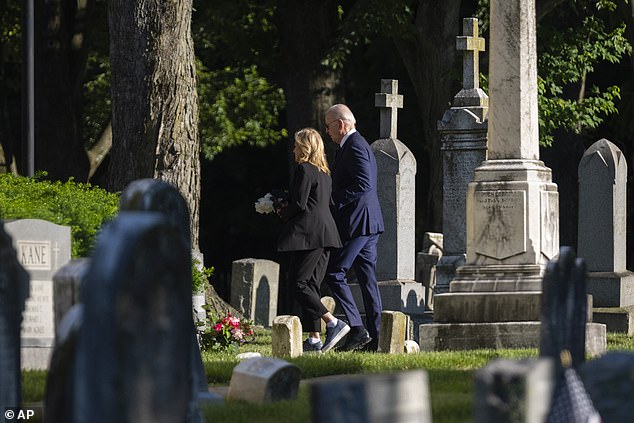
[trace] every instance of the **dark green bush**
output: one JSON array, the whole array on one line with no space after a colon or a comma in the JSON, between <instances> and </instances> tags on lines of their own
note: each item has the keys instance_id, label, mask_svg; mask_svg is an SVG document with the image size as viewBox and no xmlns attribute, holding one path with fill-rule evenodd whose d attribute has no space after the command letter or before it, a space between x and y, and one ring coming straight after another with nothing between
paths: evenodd
<instances>
[{"instance_id":1,"label":"dark green bush","mask_svg":"<svg viewBox=\"0 0 634 423\"><path fill-rule=\"evenodd\" d=\"M95 236L103 224L114 217L118 210L119 195L108 192L98 187L73 181L61 182L54 182L43 179L41 175L31 178L16 176L9 174L1 174L0 179L0 219L22 219L29 218L46 220L57 224L71 226L72 246L72 258L88 256L93 246Z\"/></svg>"}]
</instances>

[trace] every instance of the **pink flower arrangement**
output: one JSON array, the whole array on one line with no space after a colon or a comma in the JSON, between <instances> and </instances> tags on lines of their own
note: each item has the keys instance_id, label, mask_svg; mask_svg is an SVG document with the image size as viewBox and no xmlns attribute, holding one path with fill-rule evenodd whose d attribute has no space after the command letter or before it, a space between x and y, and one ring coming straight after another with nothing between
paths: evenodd
<instances>
[{"instance_id":1,"label":"pink flower arrangement","mask_svg":"<svg viewBox=\"0 0 634 423\"><path fill-rule=\"evenodd\" d=\"M203 350L227 350L231 348L237 350L238 346L253 340L254 336L250 321L243 321L229 313L221 319L208 318L207 325L203 326L199 333L201 341L201 346Z\"/></svg>"}]
</instances>

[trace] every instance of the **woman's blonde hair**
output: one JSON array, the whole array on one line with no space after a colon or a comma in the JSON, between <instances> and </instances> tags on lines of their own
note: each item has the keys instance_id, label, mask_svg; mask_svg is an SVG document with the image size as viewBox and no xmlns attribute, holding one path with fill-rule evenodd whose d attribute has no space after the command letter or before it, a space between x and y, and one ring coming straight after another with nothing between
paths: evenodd
<instances>
[{"instance_id":1,"label":"woman's blonde hair","mask_svg":"<svg viewBox=\"0 0 634 423\"><path fill-rule=\"evenodd\" d=\"M294 136L296 145L299 149L299 153L297 159L298 164L307 162L313 165L326 174L330 174L330 172L326 158L323 141L319 133L314 128L305 128L296 132Z\"/></svg>"}]
</instances>

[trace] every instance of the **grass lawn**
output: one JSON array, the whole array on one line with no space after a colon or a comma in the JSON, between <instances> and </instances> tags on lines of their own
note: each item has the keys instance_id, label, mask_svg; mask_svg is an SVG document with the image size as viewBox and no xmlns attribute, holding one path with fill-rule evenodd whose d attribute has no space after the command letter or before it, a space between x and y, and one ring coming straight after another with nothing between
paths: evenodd
<instances>
[{"instance_id":1,"label":"grass lawn","mask_svg":"<svg viewBox=\"0 0 634 423\"><path fill-rule=\"evenodd\" d=\"M376 353L334 352L326 354L305 356L289 360L301 369L303 379L339 374L375 373L414 369L425 369L429 374L434 423L472 422L472 387L474 372L496 357L518 359L537 356L537 349L501 350L487 350L436 352L405 355L389 355ZM309 388L302 382L297 400L280 402L259 406L238 402L206 407L203 411L206 422L247 423L279 422L286 423L310 421ZM217 386L228 386L233 368L238 362L234 354L203 352L203 360L209 384ZM23 400L25 404L42 402L44 396L46 371L24 371L23 376ZM266 355L271 355L270 331L259 329L255 343L240 346L240 352L256 351ZM608 350L634 350L634 337L608 333Z\"/></svg>"}]
</instances>

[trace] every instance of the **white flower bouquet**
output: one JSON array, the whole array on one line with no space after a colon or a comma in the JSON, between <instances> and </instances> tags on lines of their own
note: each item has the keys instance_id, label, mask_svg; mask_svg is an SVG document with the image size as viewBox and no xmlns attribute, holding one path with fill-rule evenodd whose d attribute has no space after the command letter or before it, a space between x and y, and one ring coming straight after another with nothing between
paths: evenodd
<instances>
[{"instance_id":1,"label":"white flower bouquet","mask_svg":"<svg viewBox=\"0 0 634 423\"><path fill-rule=\"evenodd\" d=\"M287 205L288 198L288 194L286 191L276 190L272 190L272 192L266 194L258 199L255 203L255 212L262 214L269 214L274 212L278 212Z\"/></svg>"}]
</instances>

